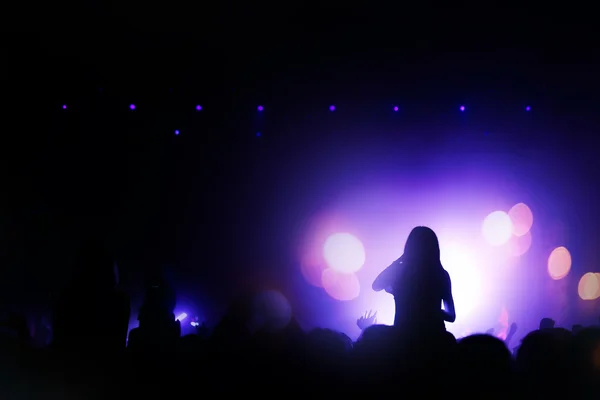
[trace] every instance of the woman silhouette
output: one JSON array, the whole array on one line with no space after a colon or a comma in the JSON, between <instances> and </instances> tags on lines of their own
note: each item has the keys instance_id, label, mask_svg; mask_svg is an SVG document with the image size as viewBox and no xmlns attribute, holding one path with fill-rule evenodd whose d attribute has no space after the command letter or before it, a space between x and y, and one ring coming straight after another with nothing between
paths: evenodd
<instances>
[{"instance_id":1,"label":"woman silhouette","mask_svg":"<svg viewBox=\"0 0 600 400\"><path fill-rule=\"evenodd\" d=\"M438 239L435 233L429 227L416 227L411 232L406 242L403 255L382 272L375 280L372 286L375 291L385 290L394 296L396 308L394 326L408 328L414 331L428 333L445 332L444 321L454 322L456 318L454 303L451 290L451 281L449 275L440 262L440 251Z\"/></svg>"}]
</instances>

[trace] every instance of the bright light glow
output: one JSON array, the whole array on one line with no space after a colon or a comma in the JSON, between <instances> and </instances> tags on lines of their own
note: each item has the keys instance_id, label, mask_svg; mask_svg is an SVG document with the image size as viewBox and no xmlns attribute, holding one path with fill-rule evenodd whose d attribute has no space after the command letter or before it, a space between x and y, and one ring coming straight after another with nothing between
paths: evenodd
<instances>
[{"instance_id":1,"label":"bright light glow","mask_svg":"<svg viewBox=\"0 0 600 400\"><path fill-rule=\"evenodd\" d=\"M548 259L548 273L552 279L557 280L562 279L567 276L570 270L572 263L571 256L569 252L566 248L561 246L554 249L551 253Z\"/></svg>"},{"instance_id":2,"label":"bright light glow","mask_svg":"<svg viewBox=\"0 0 600 400\"><path fill-rule=\"evenodd\" d=\"M333 105L332 104L329 108L329 110L333 112L334 110L335 112L336 107Z\"/></svg>"},{"instance_id":3,"label":"bright light glow","mask_svg":"<svg viewBox=\"0 0 600 400\"><path fill-rule=\"evenodd\" d=\"M186 319L188 315L186 315L188 314L184 312L182 313L178 316L177 315L176 320L179 320L181 322Z\"/></svg>"},{"instance_id":4,"label":"bright light glow","mask_svg":"<svg viewBox=\"0 0 600 400\"><path fill-rule=\"evenodd\" d=\"M372 303L374 306L373 310L377 312L377 320L378 324L388 325L392 326L394 324L395 314L395 304L394 297L385 291L380 292L372 293L372 297L373 299Z\"/></svg>"},{"instance_id":5,"label":"bright light glow","mask_svg":"<svg viewBox=\"0 0 600 400\"><path fill-rule=\"evenodd\" d=\"M480 271L473 256L467 247L457 243L449 243L447 244L441 244L441 260L444 267L448 272L451 278L452 290L457 317L457 322L464 321L470 312L477 306L480 301L482 293L482 279Z\"/></svg>"},{"instance_id":6,"label":"bright light glow","mask_svg":"<svg viewBox=\"0 0 600 400\"><path fill-rule=\"evenodd\" d=\"M352 300L359 296L360 292L360 282L354 273L347 274L329 268L324 270L322 276L322 285L328 295L333 298L340 301L347 301Z\"/></svg>"},{"instance_id":7,"label":"bright light glow","mask_svg":"<svg viewBox=\"0 0 600 400\"><path fill-rule=\"evenodd\" d=\"M579 282L578 289L578 293L581 299L586 300L595 300L600 298L600 274L590 272L583 275Z\"/></svg>"},{"instance_id":8,"label":"bright light glow","mask_svg":"<svg viewBox=\"0 0 600 400\"><path fill-rule=\"evenodd\" d=\"M502 211L494 211L487 216L483 222L482 227L482 234L488 243L494 246L500 246L506 243L511 237L513 230L512 222L508 214Z\"/></svg>"},{"instance_id":9,"label":"bright light glow","mask_svg":"<svg viewBox=\"0 0 600 400\"><path fill-rule=\"evenodd\" d=\"M362 243L355 237L348 233L337 233L328 237L324 243L323 252L324 257L329 267L339 272L346 273L353 273L359 270L363 265L365 261L365 251Z\"/></svg>"},{"instance_id":10,"label":"bright light glow","mask_svg":"<svg viewBox=\"0 0 600 400\"><path fill-rule=\"evenodd\" d=\"M200 325L199 322L195 321L191 321L190 325L196 327Z\"/></svg>"},{"instance_id":11,"label":"bright light glow","mask_svg":"<svg viewBox=\"0 0 600 400\"><path fill-rule=\"evenodd\" d=\"M530 249L532 242L532 237L530 232L528 232L522 236L512 236L508 243L508 250L511 256L516 257L522 256L524 254Z\"/></svg>"},{"instance_id":12,"label":"bright light glow","mask_svg":"<svg viewBox=\"0 0 600 400\"><path fill-rule=\"evenodd\" d=\"M322 276L323 272L326 267L324 262L322 261L321 257L317 257L316 254L309 252L303 256L300 264L301 272L306 282L313 286L321 288L322 286Z\"/></svg>"},{"instance_id":13,"label":"bright light glow","mask_svg":"<svg viewBox=\"0 0 600 400\"><path fill-rule=\"evenodd\" d=\"M130 104L129 108L132 110L135 110L136 108L135 104Z\"/></svg>"},{"instance_id":14,"label":"bright light glow","mask_svg":"<svg viewBox=\"0 0 600 400\"><path fill-rule=\"evenodd\" d=\"M533 215L530 209L526 204L522 203L518 203L511 208L508 213L512 223L513 229L513 234L520 237L526 235L530 230L532 226L533 222Z\"/></svg>"}]
</instances>

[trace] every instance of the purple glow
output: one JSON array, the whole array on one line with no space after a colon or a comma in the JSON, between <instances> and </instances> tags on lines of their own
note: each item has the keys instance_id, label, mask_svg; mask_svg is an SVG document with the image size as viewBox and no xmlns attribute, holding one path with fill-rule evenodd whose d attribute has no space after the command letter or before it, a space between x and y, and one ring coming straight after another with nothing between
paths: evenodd
<instances>
[{"instance_id":1,"label":"purple glow","mask_svg":"<svg viewBox=\"0 0 600 400\"><path fill-rule=\"evenodd\" d=\"M199 322L195 321L191 321L190 325L196 327L200 325Z\"/></svg>"},{"instance_id":2,"label":"purple glow","mask_svg":"<svg viewBox=\"0 0 600 400\"><path fill-rule=\"evenodd\" d=\"M525 109L525 111L529 112L530 110L531 112L531 107L530 106L526 106Z\"/></svg>"},{"instance_id":3,"label":"purple glow","mask_svg":"<svg viewBox=\"0 0 600 400\"><path fill-rule=\"evenodd\" d=\"M176 130L174 131L175 135L179 135L180 133L180 131L178 130Z\"/></svg>"},{"instance_id":4,"label":"purple glow","mask_svg":"<svg viewBox=\"0 0 600 400\"><path fill-rule=\"evenodd\" d=\"M335 105L331 105L329 108L329 110L333 112L333 111L337 110L336 109Z\"/></svg>"},{"instance_id":5,"label":"purple glow","mask_svg":"<svg viewBox=\"0 0 600 400\"><path fill-rule=\"evenodd\" d=\"M494 211L485 218L482 225L482 233L488 243L494 246L502 246L510 240L513 230L512 222L508 214L503 211Z\"/></svg>"},{"instance_id":6,"label":"purple glow","mask_svg":"<svg viewBox=\"0 0 600 400\"><path fill-rule=\"evenodd\" d=\"M399 111L399 107L398 106L394 106L393 108L394 112L398 112Z\"/></svg>"},{"instance_id":7,"label":"purple glow","mask_svg":"<svg viewBox=\"0 0 600 400\"><path fill-rule=\"evenodd\" d=\"M181 314L177 316L176 320L179 320L181 322L186 319L188 315L186 315L188 314L184 312L182 313Z\"/></svg>"},{"instance_id":8,"label":"purple glow","mask_svg":"<svg viewBox=\"0 0 600 400\"><path fill-rule=\"evenodd\" d=\"M265 109L264 108L262 105L259 105L257 108L258 111L261 112Z\"/></svg>"},{"instance_id":9,"label":"purple glow","mask_svg":"<svg viewBox=\"0 0 600 400\"><path fill-rule=\"evenodd\" d=\"M461 105L459 109L460 109L461 112L464 112L466 108L464 105Z\"/></svg>"},{"instance_id":10,"label":"purple glow","mask_svg":"<svg viewBox=\"0 0 600 400\"><path fill-rule=\"evenodd\" d=\"M136 108L135 104L130 104L129 108L132 110L135 110Z\"/></svg>"},{"instance_id":11,"label":"purple glow","mask_svg":"<svg viewBox=\"0 0 600 400\"><path fill-rule=\"evenodd\" d=\"M363 265L365 261L365 253L363 245L359 239L348 233L337 233L328 237L324 244L323 255L330 268L342 273L353 273L359 270Z\"/></svg>"},{"instance_id":12,"label":"purple glow","mask_svg":"<svg viewBox=\"0 0 600 400\"><path fill-rule=\"evenodd\" d=\"M420 189L408 194L397 186L399 181L406 185L421 181L422 176L375 171L373 175L381 179L359 188L348 188L340 192L340 199L331 200L324 209L313 215L306 226L298 253L300 270L305 282L299 282L299 288L313 286L320 288L331 297L331 312L323 302L314 308L315 320L323 321L335 314L337 301L353 300L345 304L350 314L359 315L367 310L377 311L377 322L383 324L393 324L395 311L394 297L385 292L373 292L371 286L375 277L401 253L401 248L413 226L424 224L433 228L439 237L442 264L451 276L455 303L458 311L456 323L445 325L458 338L466 332L486 332L490 318L497 318L503 306L507 309L511 320L516 318L520 300L507 299L501 292L487 290L491 287L505 289L518 287L526 292L532 283L546 276L545 271L526 268L528 260L520 257L527 250L527 256L544 261L549 257L546 249L534 248L516 253L514 248L520 249L511 218L506 216L506 210L486 218L490 212L496 210L493 189L504 171L487 166L474 174L475 186L483 191L469 198L467 185L461 184L449 191L436 185ZM450 176L463 176L470 173L468 166L448 173L438 171L434 177L427 175L431 182L442 182ZM351 334L360 335L351 320L347 325L340 321L340 327ZM402 224L389 224L389 215L403 215ZM345 279L358 269L358 297L356 280ZM435 163L440 169L454 163L450 160ZM506 191L505 196L520 196L521 190ZM338 242L340 232L350 232L355 238L344 237ZM351 264L364 256L367 261L363 266ZM519 184L526 185L529 181L523 180ZM371 206L375 200L378 206Z\"/></svg>"},{"instance_id":13,"label":"purple glow","mask_svg":"<svg viewBox=\"0 0 600 400\"><path fill-rule=\"evenodd\" d=\"M201 111L203 109L201 105L196 105L196 109L197 111Z\"/></svg>"},{"instance_id":14,"label":"purple glow","mask_svg":"<svg viewBox=\"0 0 600 400\"><path fill-rule=\"evenodd\" d=\"M66 110L67 109L67 105L65 104L63 104L62 107L62 109Z\"/></svg>"}]
</instances>

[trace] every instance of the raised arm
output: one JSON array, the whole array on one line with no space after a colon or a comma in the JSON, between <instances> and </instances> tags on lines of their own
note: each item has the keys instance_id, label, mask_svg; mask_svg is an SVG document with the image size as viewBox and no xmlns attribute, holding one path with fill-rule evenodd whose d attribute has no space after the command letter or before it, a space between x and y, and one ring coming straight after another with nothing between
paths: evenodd
<instances>
[{"instance_id":1,"label":"raised arm","mask_svg":"<svg viewBox=\"0 0 600 400\"><path fill-rule=\"evenodd\" d=\"M454 302L452 294L450 275L444 270L445 279L445 283L444 294L442 298L443 303L444 307L444 310L442 310L443 316L444 321L452 323L456 321L456 314Z\"/></svg>"},{"instance_id":2,"label":"raised arm","mask_svg":"<svg viewBox=\"0 0 600 400\"><path fill-rule=\"evenodd\" d=\"M397 275L397 271L400 263L401 258L397 260L380 273L374 281L372 285L372 289L377 292L384 290L391 292L391 288L393 285Z\"/></svg>"}]
</instances>

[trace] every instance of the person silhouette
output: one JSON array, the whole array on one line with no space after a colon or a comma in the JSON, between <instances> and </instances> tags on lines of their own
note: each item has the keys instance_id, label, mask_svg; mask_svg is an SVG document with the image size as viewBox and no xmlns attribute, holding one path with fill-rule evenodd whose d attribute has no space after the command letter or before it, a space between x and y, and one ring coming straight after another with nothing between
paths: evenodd
<instances>
[{"instance_id":1,"label":"person silhouette","mask_svg":"<svg viewBox=\"0 0 600 400\"><path fill-rule=\"evenodd\" d=\"M409 329L415 333L432 334L445 332L445 326L444 321L453 323L456 319L456 315L452 293L450 276L441 264L439 243L436 234L430 228L420 226L414 228L409 235L406 242L403 255L378 275L372 285L374 291L385 290L394 296L395 302L395 315L394 326Z\"/></svg>"},{"instance_id":2,"label":"person silhouette","mask_svg":"<svg viewBox=\"0 0 600 400\"><path fill-rule=\"evenodd\" d=\"M129 297L118 289L118 270L113 258L100 241L92 240L85 240L79 250L77 257L77 267L75 275L70 283L59 295L54 305L52 318L53 340L53 347L79 352L83 349L94 349L96 353L103 355L111 354L125 349L130 310Z\"/></svg>"},{"instance_id":3,"label":"person silhouette","mask_svg":"<svg viewBox=\"0 0 600 400\"><path fill-rule=\"evenodd\" d=\"M135 352L142 352L155 353L156 351L167 352L171 351L181 336L181 325L180 321L176 319L174 311L176 304L176 296L175 292L169 283L164 279L160 277L154 277L151 281L145 295L143 303L138 315L139 326L131 330L129 334L128 348Z\"/></svg>"}]
</instances>

